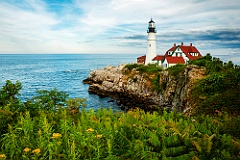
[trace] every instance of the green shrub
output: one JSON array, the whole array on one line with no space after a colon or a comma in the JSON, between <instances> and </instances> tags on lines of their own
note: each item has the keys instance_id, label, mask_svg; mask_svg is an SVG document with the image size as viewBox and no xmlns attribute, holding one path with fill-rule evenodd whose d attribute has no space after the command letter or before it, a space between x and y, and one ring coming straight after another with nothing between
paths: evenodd
<instances>
[{"instance_id":1,"label":"green shrub","mask_svg":"<svg viewBox=\"0 0 240 160\"><path fill-rule=\"evenodd\" d=\"M140 72L140 74L146 73L147 74L153 74L157 72L162 71L162 67L161 67L156 64L150 64L146 65L134 63L135 64L128 64L124 67L130 71L135 68L136 70Z\"/></svg>"},{"instance_id":2,"label":"green shrub","mask_svg":"<svg viewBox=\"0 0 240 160\"><path fill-rule=\"evenodd\" d=\"M19 91L21 90L22 86L20 82L18 81L17 80L15 84L13 83L9 80L7 80L5 85L1 88L0 93L0 107L10 103L12 104L16 104L20 102L20 100L16 97L20 95Z\"/></svg>"},{"instance_id":3,"label":"green shrub","mask_svg":"<svg viewBox=\"0 0 240 160\"><path fill-rule=\"evenodd\" d=\"M172 66L167 69L171 75L175 77L181 73L183 72L186 67L186 65L178 64L173 66Z\"/></svg>"},{"instance_id":4,"label":"green shrub","mask_svg":"<svg viewBox=\"0 0 240 160\"><path fill-rule=\"evenodd\" d=\"M124 65L126 66L124 67L130 71L132 71L132 69L137 68L144 65L140 64L134 63L135 64L130 64Z\"/></svg>"},{"instance_id":5,"label":"green shrub","mask_svg":"<svg viewBox=\"0 0 240 160\"><path fill-rule=\"evenodd\" d=\"M142 74L144 73L149 74L154 74L160 71L162 71L162 67L161 67L156 64L149 64L147 65L142 65L137 68L137 71L141 72L139 73Z\"/></svg>"},{"instance_id":6,"label":"green shrub","mask_svg":"<svg viewBox=\"0 0 240 160\"><path fill-rule=\"evenodd\" d=\"M215 72L209 75L205 78L198 81L194 87L192 91L192 98L198 106L197 109L201 113L209 114L213 114L216 110L223 111L227 112L231 114L239 114L240 110L240 75L239 71L235 70L227 70L217 73Z\"/></svg>"}]
</instances>

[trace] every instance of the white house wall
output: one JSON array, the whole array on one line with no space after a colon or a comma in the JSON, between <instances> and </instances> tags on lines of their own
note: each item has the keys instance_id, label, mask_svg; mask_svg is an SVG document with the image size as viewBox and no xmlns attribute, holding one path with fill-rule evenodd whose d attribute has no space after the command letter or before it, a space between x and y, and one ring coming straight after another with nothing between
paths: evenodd
<instances>
[{"instance_id":1,"label":"white house wall","mask_svg":"<svg viewBox=\"0 0 240 160\"><path fill-rule=\"evenodd\" d=\"M175 51L172 56L175 57L183 57L183 58L186 64L189 60L189 59L186 55L181 49L180 47L177 47ZM175 64L174 63L174 65L175 65Z\"/></svg>"},{"instance_id":2,"label":"white house wall","mask_svg":"<svg viewBox=\"0 0 240 160\"><path fill-rule=\"evenodd\" d=\"M166 59L165 59L162 65L163 67L164 68L168 68L168 64Z\"/></svg>"},{"instance_id":3,"label":"white house wall","mask_svg":"<svg viewBox=\"0 0 240 160\"><path fill-rule=\"evenodd\" d=\"M183 56L184 53L183 52L180 47L177 47L172 56L175 57L180 57L181 54Z\"/></svg>"},{"instance_id":4,"label":"white house wall","mask_svg":"<svg viewBox=\"0 0 240 160\"><path fill-rule=\"evenodd\" d=\"M185 65L189 60L189 59L183 52L183 56L182 56L185 62Z\"/></svg>"},{"instance_id":5,"label":"white house wall","mask_svg":"<svg viewBox=\"0 0 240 160\"><path fill-rule=\"evenodd\" d=\"M171 67L177 64L173 63L171 64L169 64L168 67Z\"/></svg>"}]
</instances>

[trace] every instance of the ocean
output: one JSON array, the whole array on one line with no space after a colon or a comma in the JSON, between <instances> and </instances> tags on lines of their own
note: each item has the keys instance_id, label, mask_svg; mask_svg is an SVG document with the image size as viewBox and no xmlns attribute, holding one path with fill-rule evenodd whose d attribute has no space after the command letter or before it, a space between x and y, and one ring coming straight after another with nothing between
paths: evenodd
<instances>
[{"instance_id":1,"label":"ocean","mask_svg":"<svg viewBox=\"0 0 240 160\"><path fill-rule=\"evenodd\" d=\"M93 108L95 111L99 108L110 108L110 107L114 110L120 110L115 101L111 101L111 98L107 97L100 97L97 95L88 93L89 84L83 84L82 81L88 77L91 71L96 69L103 68L108 65L115 66L128 63L136 62L136 58L141 55L133 54L0 54L0 86L5 85L6 80L11 80L14 84L17 80L22 83L22 88L20 92L21 96L19 98L23 101L30 99L34 96L36 96L36 90L50 90L55 88L59 91L63 91L70 95L68 97L75 98L79 97L82 98L86 98L87 108Z\"/></svg>"}]
</instances>

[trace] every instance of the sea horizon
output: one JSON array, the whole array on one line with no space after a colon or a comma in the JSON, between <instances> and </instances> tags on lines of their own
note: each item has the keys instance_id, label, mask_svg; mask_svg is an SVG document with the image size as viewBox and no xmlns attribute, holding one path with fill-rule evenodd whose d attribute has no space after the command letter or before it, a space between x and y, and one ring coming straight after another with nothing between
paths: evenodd
<instances>
[{"instance_id":1,"label":"sea horizon","mask_svg":"<svg viewBox=\"0 0 240 160\"><path fill-rule=\"evenodd\" d=\"M115 66L122 64L131 63L135 62L138 55L129 53L127 57L126 54L0 54L0 69L1 77L0 86L2 87L6 82L6 80L11 80L13 84L17 81L22 82L22 88L20 91L21 96L20 97L23 102L29 99L36 95L36 90L51 90L55 88L59 91L63 91L67 93L72 98L76 98L78 97L87 99L88 108L94 108L95 110L99 108L113 108L113 110L119 110L119 109L115 101L114 101L109 97L100 97L97 95L88 93L89 84L83 84L82 81L88 77L93 70L103 68L110 65Z\"/></svg>"}]
</instances>

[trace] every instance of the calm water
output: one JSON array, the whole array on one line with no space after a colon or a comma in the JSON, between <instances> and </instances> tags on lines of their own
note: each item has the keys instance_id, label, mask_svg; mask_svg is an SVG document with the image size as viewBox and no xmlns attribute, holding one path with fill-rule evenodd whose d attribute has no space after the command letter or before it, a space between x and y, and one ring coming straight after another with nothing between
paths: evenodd
<instances>
[{"instance_id":1,"label":"calm water","mask_svg":"<svg viewBox=\"0 0 240 160\"><path fill-rule=\"evenodd\" d=\"M0 54L0 86L3 86L7 80L11 80L14 84L16 80L22 82L21 99L23 100L30 99L31 97L36 95L36 90L50 90L55 88L59 91L64 91L68 93L70 97L76 97L87 98L87 103L89 108L93 108L95 109L105 107L111 107L115 110L119 109L115 103L116 102L108 102L111 98L102 98L96 95L88 93L88 89L89 85L83 84L82 80L86 79L89 75L94 69L103 68L108 65L116 66L119 64L135 62L139 55L133 54L128 55L126 54L82 54L16 54L14 55Z\"/></svg>"}]
</instances>

